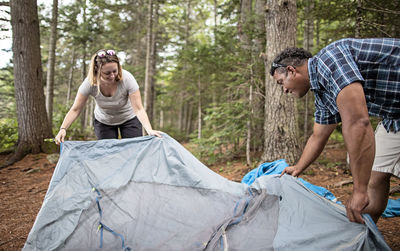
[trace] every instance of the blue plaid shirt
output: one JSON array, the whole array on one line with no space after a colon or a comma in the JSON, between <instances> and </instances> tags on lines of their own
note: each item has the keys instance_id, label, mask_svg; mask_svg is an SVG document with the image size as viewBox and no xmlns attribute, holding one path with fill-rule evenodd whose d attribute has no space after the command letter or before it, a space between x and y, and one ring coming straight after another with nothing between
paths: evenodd
<instances>
[{"instance_id":1,"label":"blue plaid shirt","mask_svg":"<svg viewBox=\"0 0 400 251\"><path fill-rule=\"evenodd\" d=\"M315 115L315 122L321 124L334 124L340 122L341 120L336 101L337 96L342 89L353 82L360 82L363 86L367 104L369 115L374 116L381 117L383 125L388 132L390 130L396 132L400 131L400 39L382 38L375 38L373 39L344 39L334 42L323 49L316 55L308 61L308 67L311 89L314 93L316 110Z\"/></svg>"}]
</instances>

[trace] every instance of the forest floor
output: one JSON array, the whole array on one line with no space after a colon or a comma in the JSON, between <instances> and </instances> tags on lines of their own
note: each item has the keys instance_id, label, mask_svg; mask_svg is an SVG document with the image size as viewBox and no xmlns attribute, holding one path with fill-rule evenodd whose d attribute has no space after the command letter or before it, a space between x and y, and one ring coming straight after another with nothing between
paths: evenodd
<instances>
[{"instance_id":1,"label":"forest floor","mask_svg":"<svg viewBox=\"0 0 400 251\"><path fill-rule=\"evenodd\" d=\"M41 206L54 170L56 161L50 159L51 156L46 154L27 155L23 160L22 160L7 168L0 170L0 250L12 251L21 249L34 222L36 216ZM352 182L342 182L351 180L346 164L346 153L343 145L337 144L335 145L328 145L320 157L301 177L311 183L328 188L340 201L345 202L350 195L352 190ZM389 246L394 250L400 250L400 217L393 218L381 218L378 223L378 227ZM245 164L245 160L236 160L228 163L214 165L209 167L214 171L231 180L239 182L242 178L250 169ZM391 183L391 187L399 186L400 181L399 179L392 178ZM0 163L7 157L3 155L0 155ZM400 194L395 194L392 199L400 198ZM345 184L339 186L340 181Z\"/></svg>"}]
</instances>

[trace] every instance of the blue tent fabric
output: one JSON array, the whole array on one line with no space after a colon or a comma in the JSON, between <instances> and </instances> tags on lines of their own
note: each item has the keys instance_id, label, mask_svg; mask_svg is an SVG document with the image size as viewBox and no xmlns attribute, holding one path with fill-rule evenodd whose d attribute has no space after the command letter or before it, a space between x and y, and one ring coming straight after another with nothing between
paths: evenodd
<instances>
[{"instance_id":1,"label":"blue tent fabric","mask_svg":"<svg viewBox=\"0 0 400 251\"><path fill-rule=\"evenodd\" d=\"M241 182L250 185L254 182L256 178L266 175L277 174L281 174L284 169L289 166L284 159L280 159L272 162L266 162L261 164L256 168L247 173L243 178ZM317 186L308 182L301 178L297 179L306 187L317 194L330 200L338 203L342 204L329 190L323 187ZM389 199L388 204L382 216L386 218L400 216L400 199L395 200Z\"/></svg>"},{"instance_id":2,"label":"blue tent fabric","mask_svg":"<svg viewBox=\"0 0 400 251\"><path fill-rule=\"evenodd\" d=\"M251 185L230 181L214 172L204 165L180 144L164 133L162 138L147 136L132 139L87 141L66 141L63 145L61 154L42 205L24 246L23 250L136 250L253 250L391 250L371 220L364 217L366 224L353 223L348 221L344 207L319 196L309 190L298 180L288 175L268 175L257 178Z\"/></svg>"},{"instance_id":3,"label":"blue tent fabric","mask_svg":"<svg viewBox=\"0 0 400 251\"><path fill-rule=\"evenodd\" d=\"M388 202L387 206L383 214L382 213L382 217L388 218L393 217L400 216L400 198L396 200L389 199Z\"/></svg>"},{"instance_id":4,"label":"blue tent fabric","mask_svg":"<svg viewBox=\"0 0 400 251\"><path fill-rule=\"evenodd\" d=\"M256 168L247 173L243 178L241 182L250 185L254 182L256 178L266 175L276 174L280 175L285 168L289 166L284 159L280 159L272 162L266 162L261 164ZM327 189L323 187L317 186L310 183L301 178L297 179L302 182L304 186L321 196L335 202L337 201L336 197Z\"/></svg>"}]
</instances>

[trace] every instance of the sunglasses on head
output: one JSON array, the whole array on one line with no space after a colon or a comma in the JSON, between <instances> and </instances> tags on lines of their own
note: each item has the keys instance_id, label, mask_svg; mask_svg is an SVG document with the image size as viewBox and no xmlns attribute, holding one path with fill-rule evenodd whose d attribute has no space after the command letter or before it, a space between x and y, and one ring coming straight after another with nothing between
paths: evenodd
<instances>
[{"instance_id":1,"label":"sunglasses on head","mask_svg":"<svg viewBox=\"0 0 400 251\"><path fill-rule=\"evenodd\" d=\"M97 56L101 58L107 56L105 55L109 55L111 56L116 55L115 51L110 49L111 50L102 50L97 53Z\"/></svg>"},{"instance_id":2,"label":"sunglasses on head","mask_svg":"<svg viewBox=\"0 0 400 251\"><path fill-rule=\"evenodd\" d=\"M276 63L274 62L272 62L271 67L271 68L270 72L272 76L273 76L276 69L282 67L287 67L288 65Z\"/></svg>"}]
</instances>

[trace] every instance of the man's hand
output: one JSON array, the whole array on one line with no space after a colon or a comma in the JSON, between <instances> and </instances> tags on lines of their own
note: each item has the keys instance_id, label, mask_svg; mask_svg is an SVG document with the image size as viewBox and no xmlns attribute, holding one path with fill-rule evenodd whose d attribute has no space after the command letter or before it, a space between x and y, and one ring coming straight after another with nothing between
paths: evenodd
<instances>
[{"instance_id":1,"label":"man's hand","mask_svg":"<svg viewBox=\"0 0 400 251\"><path fill-rule=\"evenodd\" d=\"M281 176L285 174L286 173L293 176L298 177L296 176L300 175L303 170L300 169L296 166L289 166L284 169L280 175Z\"/></svg>"},{"instance_id":2,"label":"man's hand","mask_svg":"<svg viewBox=\"0 0 400 251\"><path fill-rule=\"evenodd\" d=\"M364 220L363 220L361 215L362 211L366 208L369 203L369 200L367 192L363 193L354 191L350 198L349 199L346 204L346 208L347 216L351 222L364 223Z\"/></svg>"}]
</instances>

